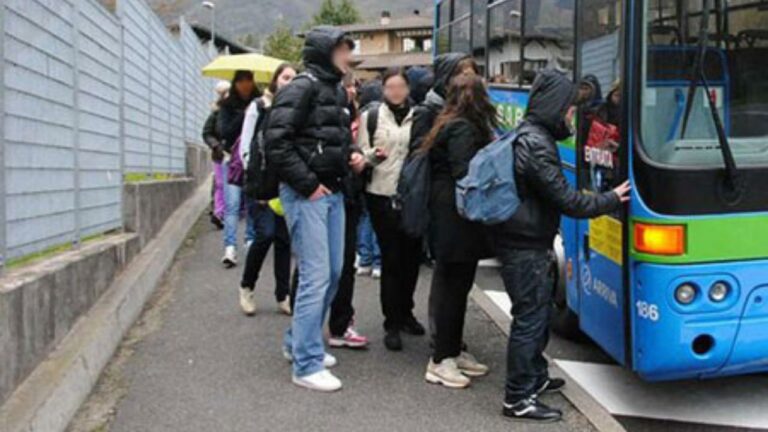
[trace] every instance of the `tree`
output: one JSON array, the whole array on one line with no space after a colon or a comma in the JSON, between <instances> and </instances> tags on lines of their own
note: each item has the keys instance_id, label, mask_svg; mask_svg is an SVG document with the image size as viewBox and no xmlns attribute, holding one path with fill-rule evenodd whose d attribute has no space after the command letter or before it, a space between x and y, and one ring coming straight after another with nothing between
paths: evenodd
<instances>
[{"instance_id":1,"label":"tree","mask_svg":"<svg viewBox=\"0 0 768 432\"><path fill-rule=\"evenodd\" d=\"M270 56L296 64L301 63L301 54L303 46L303 41L299 38L295 36L290 26L283 20L276 23L275 30L265 39L264 50L264 54Z\"/></svg>"},{"instance_id":2,"label":"tree","mask_svg":"<svg viewBox=\"0 0 768 432\"><path fill-rule=\"evenodd\" d=\"M352 0L340 0L338 3L334 0L323 0L319 10L313 17L311 21L312 25L332 25L337 26L358 23L361 19L361 14Z\"/></svg>"},{"instance_id":3,"label":"tree","mask_svg":"<svg viewBox=\"0 0 768 432\"><path fill-rule=\"evenodd\" d=\"M240 43L248 47L258 48L260 43L260 38L257 34L249 33L239 37L238 40Z\"/></svg>"}]
</instances>

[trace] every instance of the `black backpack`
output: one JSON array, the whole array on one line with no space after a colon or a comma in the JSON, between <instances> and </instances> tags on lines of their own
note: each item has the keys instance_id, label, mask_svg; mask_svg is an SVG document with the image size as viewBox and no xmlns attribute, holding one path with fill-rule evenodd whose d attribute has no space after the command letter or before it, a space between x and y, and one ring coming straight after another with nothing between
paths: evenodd
<instances>
[{"instance_id":1,"label":"black backpack","mask_svg":"<svg viewBox=\"0 0 768 432\"><path fill-rule=\"evenodd\" d=\"M430 215L429 208L429 203L431 184L431 166L429 153L420 151L412 148L409 155L404 162L399 178L397 190L396 203L401 213L401 227L405 233L412 237L417 238L425 236L428 232ZM415 110L425 110L426 108L419 106ZM425 115L424 111L419 115Z\"/></svg>"},{"instance_id":2,"label":"black backpack","mask_svg":"<svg viewBox=\"0 0 768 432\"><path fill-rule=\"evenodd\" d=\"M257 103L258 117L253 138L250 144L248 165L245 170L245 176L243 188L244 193L250 198L261 201L267 201L278 197L279 193L279 182L277 173L272 165L269 162L266 149L266 143L264 137L264 127L267 123L270 111L264 104L263 100L259 99Z\"/></svg>"}]
</instances>

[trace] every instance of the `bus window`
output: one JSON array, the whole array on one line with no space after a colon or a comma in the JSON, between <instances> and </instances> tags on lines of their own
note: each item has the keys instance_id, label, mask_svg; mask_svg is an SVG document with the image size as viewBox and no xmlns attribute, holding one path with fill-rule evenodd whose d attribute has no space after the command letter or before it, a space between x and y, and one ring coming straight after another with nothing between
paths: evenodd
<instances>
[{"instance_id":1,"label":"bus window","mask_svg":"<svg viewBox=\"0 0 768 432\"><path fill-rule=\"evenodd\" d=\"M582 12L579 16L580 35L578 45L578 53L580 68L580 85L578 127L578 144L580 148L580 182L583 187L596 192L610 191L621 182L619 152L622 146L621 85L619 81L621 66L620 35L622 2L615 0L582 0Z\"/></svg>"},{"instance_id":2,"label":"bus window","mask_svg":"<svg viewBox=\"0 0 768 432\"><path fill-rule=\"evenodd\" d=\"M494 2L489 8L488 67L488 77L502 76L511 82L517 82L520 74L520 58L521 20L522 16L520 0L504 0Z\"/></svg>"},{"instance_id":3,"label":"bus window","mask_svg":"<svg viewBox=\"0 0 768 432\"><path fill-rule=\"evenodd\" d=\"M473 0L472 5L472 43L472 54L478 64L484 69L486 64L486 49L488 8L489 0Z\"/></svg>"},{"instance_id":4,"label":"bus window","mask_svg":"<svg viewBox=\"0 0 768 432\"><path fill-rule=\"evenodd\" d=\"M530 84L538 71L543 68L555 68L573 73L573 63L575 32L575 0L526 0L524 9L525 17L524 39L525 38L523 55L525 63L524 71L526 83Z\"/></svg>"},{"instance_id":5,"label":"bus window","mask_svg":"<svg viewBox=\"0 0 768 432\"><path fill-rule=\"evenodd\" d=\"M442 28L448 25L451 21L451 12L452 0L442 0L438 6L438 26Z\"/></svg>"},{"instance_id":6,"label":"bus window","mask_svg":"<svg viewBox=\"0 0 768 432\"><path fill-rule=\"evenodd\" d=\"M470 53L470 31L471 19L469 15L468 15L451 24L451 51L453 52Z\"/></svg>"},{"instance_id":7,"label":"bus window","mask_svg":"<svg viewBox=\"0 0 768 432\"><path fill-rule=\"evenodd\" d=\"M644 88L642 94L642 149L647 157L659 164L670 167L723 168L726 156L718 138L718 117L727 138L725 145L730 147L736 167L763 167L768 165L768 77L765 60L768 55L768 9L764 1L733 0L726 2L710 0L648 1L644 18L647 31L644 46ZM656 34L664 27L676 29L677 40L660 41ZM705 76L692 79L691 72L695 64L701 65ZM696 55L702 47L706 50L703 57ZM704 13L702 4L708 4L709 10Z\"/></svg>"}]
</instances>

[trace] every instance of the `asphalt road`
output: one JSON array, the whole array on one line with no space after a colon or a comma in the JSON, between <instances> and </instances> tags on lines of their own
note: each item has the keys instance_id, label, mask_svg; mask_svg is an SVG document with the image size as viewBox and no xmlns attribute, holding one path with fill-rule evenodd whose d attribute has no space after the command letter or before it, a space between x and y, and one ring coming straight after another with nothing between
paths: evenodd
<instances>
[{"instance_id":1,"label":"asphalt road","mask_svg":"<svg viewBox=\"0 0 768 432\"><path fill-rule=\"evenodd\" d=\"M404 352L390 353L383 346L377 283L367 278L358 278L355 301L358 329L373 340L369 351L333 351L341 363L334 371L344 382L344 390L334 394L318 394L290 384L290 367L280 355L280 338L290 319L276 313L273 297L271 271L265 271L259 285L259 312L251 319L238 313L237 290L241 268L226 271L219 266L220 234L201 222L169 275L167 284L158 291L103 375L93 394L70 427L71 431L153 432L158 431L413 431L594 431L588 420L560 395L546 395L545 401L564 410L566 419L558 424L538 425L511 422L500 415L503 386L506 339L492 321L474 303L469 309L465 337L474 353L493 368L490 376L475 381L469 390L450 390L425 383L423 375L430 352L426 338L406 338ZM424 269L417 294L417 316L426 321L426 300L430 272Z\"/></svg>"}]
</instances>

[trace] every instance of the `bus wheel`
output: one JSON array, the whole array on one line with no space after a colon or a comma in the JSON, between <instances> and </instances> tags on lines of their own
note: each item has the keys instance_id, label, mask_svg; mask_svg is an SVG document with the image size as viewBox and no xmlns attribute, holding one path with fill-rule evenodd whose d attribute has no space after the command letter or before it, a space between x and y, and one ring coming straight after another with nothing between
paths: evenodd
<instances>
[{"instance_id":1,"label":"bus wheel","mask_svg":"<svg viewBox=\"0 0 768 432\"><path fill-rule=\"evenodd\" d=\"M569 308L567 301L565 266L565 255L562 240L560 236L555 239L554 252L554 258L550 270L555 281L554 286L551 319L550 325L553 331L560 336L566 339L574 341L581 341L585 340L585 336L580 329L578 315Z\"/></svg>"}]
</instances>

